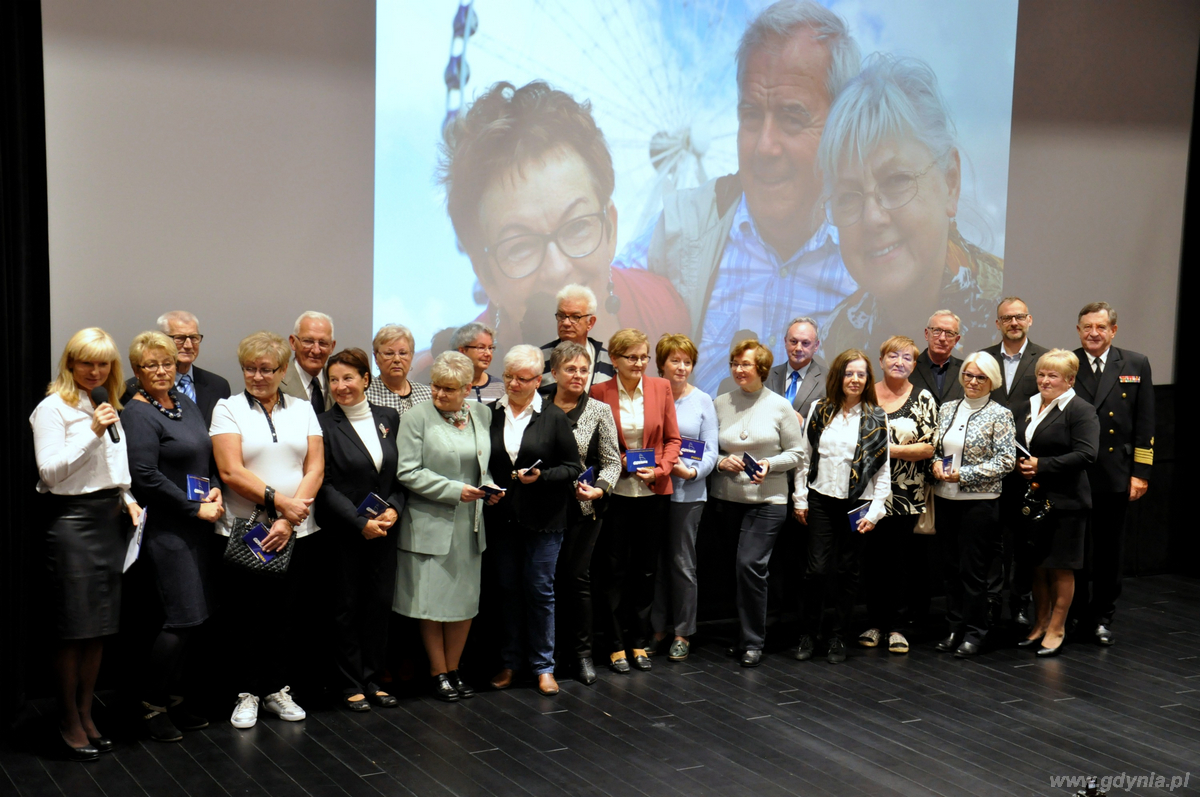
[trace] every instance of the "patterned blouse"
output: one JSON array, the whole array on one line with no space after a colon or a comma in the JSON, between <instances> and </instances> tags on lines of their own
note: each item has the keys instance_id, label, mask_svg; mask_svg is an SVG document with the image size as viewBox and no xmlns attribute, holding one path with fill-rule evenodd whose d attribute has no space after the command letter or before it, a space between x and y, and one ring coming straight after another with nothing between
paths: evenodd
<instances>
[{"instance_id":1,"label":"patterned blouse","mask_svg":"<svg viewBox=\"0 0 1200 797\"><path fill-rule=\"evenodd\" d=\"M411 381L409 382L410 390L408 396L400 396L389 389L383 382L382 378L374 377L371 381L366 391L366 396L369 402L377 406L390 407L397 410L398 414L403 418L404 413L415 405L432 399L431 389L426 385Z\"/></svg>"},{"instance_id":2,"label":"patterned blouse","mask_svg":"<svg viewBox=\"0 0 1200 797\"><path fill-rule=\"evenodd\" d=\"M887 413L891 445L905 445L924 443L933 444L938 430L938 409L935 399L927 390L913 389L902 406L895 411ZM916 461L902 460L893 458L891 464L892 492L886 503L888 515L915 515L925 513L925 476L928 460Z\"/></svg>"},{"instance_id":3,"label":"patterned blouse","mask_svg":"<svg viewBox=\"0 0 1200 797\"><path fill-rule=\"evenodd\" d=\"M594 486L603 490L607 496L620 477L621 466L617 432L611 409L607 403L592 399L585 393L580 396L576 407L566 414L571 424L584 468L593 467L596 476ZM579 508L584 517L593 517L595 513L592 501L577 501ZM545 401L553 403L558 385L553 384L548 388L541 389Z\"/></svg>"}]
</instances>

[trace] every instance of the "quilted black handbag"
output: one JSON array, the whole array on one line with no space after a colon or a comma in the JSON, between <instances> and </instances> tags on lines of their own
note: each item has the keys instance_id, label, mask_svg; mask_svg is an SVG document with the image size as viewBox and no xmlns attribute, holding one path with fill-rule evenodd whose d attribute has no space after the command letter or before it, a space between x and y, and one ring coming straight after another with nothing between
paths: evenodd
<instances>
[{"instance_id":1,"label":"quilted black handbag","mask_svg":"<svg viewBox=\"0 0 1200 797\"><path fill-rule=\"evenodd\" d=\"M260 504L249 519L235 518L232 532L229 536L223 557L226 562L235 567L247 571L281 577L287 572L293 553L296 535L292 534L285 545L269 562L265 562L255 554L243 538L255 525L264 508ZM275 519L268 515L269 522L273 523Z\"/></svg>"}]
</instances>

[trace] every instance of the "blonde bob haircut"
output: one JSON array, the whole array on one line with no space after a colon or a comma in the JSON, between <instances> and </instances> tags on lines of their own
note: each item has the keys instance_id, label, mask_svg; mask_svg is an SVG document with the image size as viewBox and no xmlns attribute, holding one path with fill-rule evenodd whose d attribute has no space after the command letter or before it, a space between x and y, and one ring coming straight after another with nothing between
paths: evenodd
<instances>
[{"instance_id":1,"label":"blonde bob haircut","mask_svg":"<svg viewBox=\"0 0 1200 797\"><path fill-rule=\"evenodd\" d=\"M244 367L248 363L262 358L275 359L277 370L285 370L290 363L291 348L280 335L267 331L257 331L240 340L237 351L238 364Z\"/></svg>"},{"instance_id":2,"label":"blonde bob haircut","mask_svg":"<svg viewBox=\"0 0 1200 797\"><path fill-rule=\"evenodd\" d=\"M678 333L664 334L657 343L655 352L657 369L660 377L663 376L666 363L672 354L681 353L688 357L695 367L698 359L698 351L696 345L688 336Z\"/></svg>"},{"instance_id":3,"label":"blonde bob haircut","mask_svg":"<svg viewBox=\"0 0 1200 797\"><path fill-rule=\"evenodd\" d=\"M173 364L178 355L178 351L172 339L160 331L148 331L137 334L130 345L128 354L130 364L135 378L140 376L139 366L145 353L149 351L163 351L167 353Z\"/></svg>"},{"instance_id":4,"label":"blonde bob haircut","mask_svg":"<svg viewBox=\"0 0 1200 797\"><path fill-rule=\"evenodd\" d=\"M754 359L757 374L760 380L765 382L773 364L773 355L770 349L760 343L757 339L751 338L734 343L730 350L730 361L731 373L734 360L750 351Z\"/></svg>"},{"instance_id":5,"label":"blonde bob haircut","mask_svg":"<svg viewBox=\"0 0 1200 797\"><path fill-rule=\"evenodd\" d=\"M880 360L885 359L888 354L895 352L907 352L911 354L914 360L918 357L920 351L912 338L900 335L894 335L886 340L881 346L880 351Z\"/></svg>"},{"instance_id":6,"label":"blonde bob haircut","mask_svg":"<svg viewBox=\"0 0 1200 797\"><path fill-rule=\"evenodd\" d=\"M1078 357L1070 350L1055 348L1044 353L1039 359L1035 367L1035 371L1045 369L1053 369L1069 379L1074 380L1078 372L1080 366Z\"/></svg>"},{"instance_id":7,"label":"blonde bob haircut","mask_svg":"<svg viewBox=\"0 0 1200 797\"><path fill-rule=\"evenodd\" d=\"M460 390L470 384L474 379L474 364L467 356L457 351L445 351L438 355L434 360L431 367L430 378L431 384L442 383L452 383L457 385Z\"/></svg>"},{"instance_id":8,"label":"blonde bob haircut","mask_svg":"<svg viewBox=\"0 0 1200 797\"><path fill-rule=\"evenodd\" d=\"M628 351L642 344L649 346L648 337L642 331L632 328L624 328L613 334L608 343L608 350L610 357L622 356Z\"/></svg>"},{"instance_id":9,"label":"blonde bob haircut","mask_svg":"<svg viewBox=\"0 0 1200 797\"><path fill-rule=\"evenodd\" d=\"M78 331L69 340L60 359L57 377L48 386L46 395L56 394L69 406L78 406L80 389L74 379L72 368L77 361L111 363L111 370L104 386L108 390L110 404L119 411L122 406L119 398L124 392L124 381L117 346L109 334L96 326Z\"/></svg>"},{"instance_id":10,"label":"blonde bob haircut","mask_svg":"<svg viewBox=\"0 0 1200 797\"><path fill-rule=\"evenodd\" d=\"M965 358L959 371L958 380L965 388L964 372L967 366L973 364L989 379L990 385L989 390L1003 389L1003 383L1000 367L992 355L983 351L976 351Z\"/></svg>"}]
</instances>

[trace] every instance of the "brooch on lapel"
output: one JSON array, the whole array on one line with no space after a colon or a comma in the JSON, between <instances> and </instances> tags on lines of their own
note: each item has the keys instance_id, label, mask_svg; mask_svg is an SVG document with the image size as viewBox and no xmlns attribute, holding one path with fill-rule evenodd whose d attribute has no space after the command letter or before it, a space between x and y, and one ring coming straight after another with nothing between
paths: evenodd
<instances>
[{"instance_id":1,"label":"brooch on lapel","mask_svg":"<svg viewBox=\"0 0 1200 797\"><path fill-rule=\"evenodd\" d=\"M378 426L380 431L382 439L386 439L390 429L381 423Z\"/></svg>"}]
</instances>

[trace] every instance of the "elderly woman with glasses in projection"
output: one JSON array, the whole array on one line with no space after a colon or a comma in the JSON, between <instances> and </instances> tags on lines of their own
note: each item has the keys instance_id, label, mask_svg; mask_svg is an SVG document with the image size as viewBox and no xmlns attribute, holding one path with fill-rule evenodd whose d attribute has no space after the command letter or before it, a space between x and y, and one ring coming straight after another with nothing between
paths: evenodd
<instances>
[{"instance_id":1,"label":"elderly woman with glasses in projection","mask_svg":"<svg viewBox=\"0 0 1200 797\"><path fill-rule=\"evenodd\" d=\"M849 83L833 105L821 139L818 158L825 182L827 218L838 229L841 258L860 288L833 311L821 336L826 351L839 351L853 346L874 350L896 330L919 329L933 307L948 307L962 318L962 335L991 326L990 312L1002 294L1003 260L964 240L956 225L962 182L962 167L953 124L932 70L922 61L879 54L871 57L860 75Z\"/></svg>"}]
</instances>

